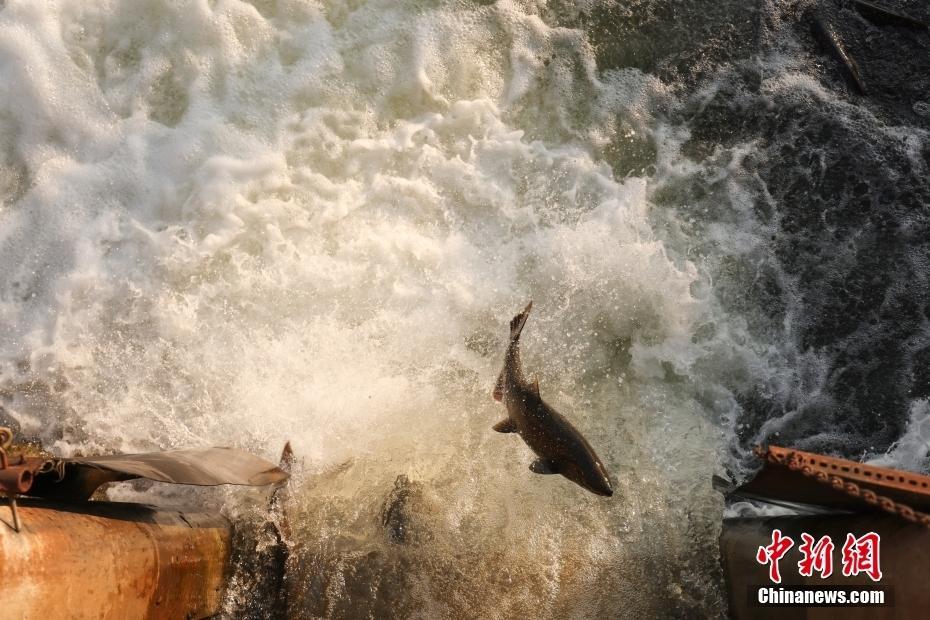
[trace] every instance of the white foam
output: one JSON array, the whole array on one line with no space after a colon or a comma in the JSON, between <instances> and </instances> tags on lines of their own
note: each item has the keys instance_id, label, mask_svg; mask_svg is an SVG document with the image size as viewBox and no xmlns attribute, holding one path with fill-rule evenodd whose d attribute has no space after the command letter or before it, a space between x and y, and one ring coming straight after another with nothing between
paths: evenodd
<instances>
[{"instance_id":1,"label":"white foam","mask_svg":"<svg viewBox=\"0 0 930 620\"><path fill-rule=\"evenodd\" d=\"M691 295L701 273L653 234L648 182L635 176L619 181L596 153L620 130L663 136L651 114L651 101L669 96L656 81L631 71L596 79L591 55L578 32L546 25L530 7L508 2L428 8L377 1L351 10L342 4L207 2L9 2L0 13L0 158L29 175L21 196L0 212L0 334L4 339L0 384L8 413L55 451L137 450L206 444L240 444L272 458L288 438L304 461L305 483L294 502L296 535L308 561L339 536L356 536L388 556L399 552L377 538L377 511L394 478L402 472L427 486L431 544L418 550L417 586L409 593L423 608L497 610L514 593L496 579L505 565L530 586L510 611L584 609L596 615L619 607L658 613L669 599L719 601L713 576L693 577L688 595L670 586L678 573L711 567L720 502L709 490L718 434L693 397L702 367L725 355L732 329L708 301ZM489 432L503 411L487 396L500 363L506 322L530 298L536 302L525 340L527 371L539 374L543 394L579 424L618 479L619 495L607 503L562 480L528 474L529 451L513 437ZM461 576L455 585L438 578L456 556ZM711 321L718 335L695 344L694 331ZM643 557L666 572L644 575ZM538 533L537 544L525 546L527 531ZM708 555L688 555L696 543ZM327 530L330 517L345 531Z\"/></svg>"}]
</instances>

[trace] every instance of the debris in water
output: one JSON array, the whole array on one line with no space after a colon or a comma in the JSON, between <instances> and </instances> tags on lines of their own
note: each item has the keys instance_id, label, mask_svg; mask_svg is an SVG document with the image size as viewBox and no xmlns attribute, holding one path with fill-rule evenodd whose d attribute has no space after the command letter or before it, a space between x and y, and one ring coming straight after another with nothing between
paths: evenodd
<instances>
[{"instance_id":1,"label":"debris in water","mask_svg":"<svg viewBox=\"0 0 930 620\"><path fill-rule=\"evenodd\" d=\"M857 63L846 50L841 38L832 24L821 16L814 14L811 17L811 24L813 32L822 45L841 63L847 76L852 82L859 93L865 95L867 91Z\"/></svg>"},{"instance_id":2,"label":"debris in water","mask_svg":"<svg viewBox=\"0 0 930 620\"><path fill-rule=\"evenodd\" d=\"M853 0L853 3L859 12L871 21L882 24L903 26L927 30L926 29L930 28L927 23L920 20L871 2L864 0Z\"/></svg>"}]
</instances>

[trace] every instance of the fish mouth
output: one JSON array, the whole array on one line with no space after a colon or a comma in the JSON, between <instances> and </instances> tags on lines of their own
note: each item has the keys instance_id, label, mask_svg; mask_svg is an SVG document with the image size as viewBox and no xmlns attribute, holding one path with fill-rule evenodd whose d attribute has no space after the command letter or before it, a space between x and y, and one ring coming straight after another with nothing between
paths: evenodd
<instances>
[{"instance_id":1,"label":"fish mouth","mask_svg":"<svg viewBox=\"0 0 930 620\"><path fill-rule=\"evenodd\" d=\"M588 487L591 491L598 495L609 497L612 497L614 490L610 479L605 469L598 462L599 476L594 476Z\"/></svg>"}]
</instances>

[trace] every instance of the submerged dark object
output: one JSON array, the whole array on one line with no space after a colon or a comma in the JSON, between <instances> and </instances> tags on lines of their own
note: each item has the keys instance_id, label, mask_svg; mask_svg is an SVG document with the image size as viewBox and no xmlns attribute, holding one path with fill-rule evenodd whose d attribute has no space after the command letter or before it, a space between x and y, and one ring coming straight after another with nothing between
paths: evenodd
<instances>
[{"instance_id":1,"label":"submerged dark object","mask_svg":"<svg viewBox=\"0 0 930 620\"><path fill-rule=\"evenodd\" d=\"M826 17L814 12L810 14L812 31L824 49L830 53L842 66L845 74L860 94L866 94L867 90L858 65L846 49L841 38L834 27Z\"/></svg>"},{"instance_id":2,"label":"submerged dark object","mask_svg":"<svg viewBox=\"0 0 930 620\"><path fill-rule=\"evenodd\" d=\"M420 485L412 481L404 474L399 474L395 480L393 488L386 498L381 508L380 521L387 534L391 543L402 544L409 542L412 513L410 504L415 495L421 492Z\"/></svg>"},{"instance_id":3,"label":"submerged dark object","mask_svg":"<svg viewBox=\"0 0 930 620\"><path fill-rule=\"evenodd\" d=\"M531 301L522 313L515 316L510 323L510 341L505 358L505 362L494 388L493 397L506 405L509 416L493 427L495 431L503 433L517 433L538 457L529 467L536 474L559 474L597 495L611 496L613 492L606 469L588 442L571 423L541 399L538 380L531 384L524 377L520 358L519 339L532 305Z\"/></svg>"},{"instance_id":4,"label":"submerged dark object","mask_svg":"<svg viewBox=\"0 0 930 620\"><path fill-rule=\"evenodd\" d=\"M863 0L853 0L853 3L857 10L870 20L876 23L892 25L903 26L925 30L930 28L927 23L920 20L869 1Z\"/></svg>"}]
</instances>

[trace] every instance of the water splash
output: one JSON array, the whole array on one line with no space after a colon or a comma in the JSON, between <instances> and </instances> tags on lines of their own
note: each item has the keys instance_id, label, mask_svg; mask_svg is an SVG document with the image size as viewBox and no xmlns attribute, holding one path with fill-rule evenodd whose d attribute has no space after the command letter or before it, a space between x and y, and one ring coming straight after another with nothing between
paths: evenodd
<instances>
[{"instance_id":1,"label":"water splash","mask_svg":"<svg viewBox=\"0 0 930 620\"><path fill-rule=\"evenodd\" d=\"M679 154L687 133L661 116L677 99L660 80L631 69L600 71L586 34L529 3L419 3L186 2L10 3L0 13L0 162L8 162L0 220L0 263L10 266L0 281L0 396L4 415L59 453L233 443L273 457L287 438L303 458L291 505L294 604L300 613L328 616L509 617L526 614L564 618L722 613L715 542L722 504L709 488L722 440L721 419L737 417L731 387L719 381L758 353L747 326L720 309L702 267L687 256L696 236L665 235L660 224L681 221L675 212L656 210L656 192L694 163ZM526 447L489 431L503 413L488 395L500 364L507 320L530 298L537 306L525 340L527 370L539 374L542 393L587 435L618 480L613 502L529 473ZM400 475L413 485L404 512L410 538L397 542L379 517ZM231 608L250 604L242 590L233 593ZM726 170L726 163L707 160L705 170ZM224 495L234 511L241 495Z\"/></svg>"}]
</instances>

